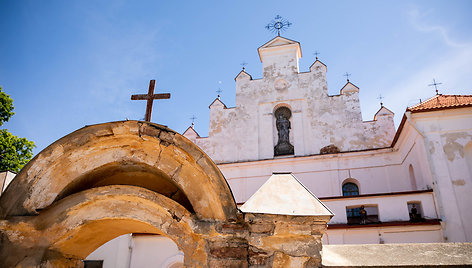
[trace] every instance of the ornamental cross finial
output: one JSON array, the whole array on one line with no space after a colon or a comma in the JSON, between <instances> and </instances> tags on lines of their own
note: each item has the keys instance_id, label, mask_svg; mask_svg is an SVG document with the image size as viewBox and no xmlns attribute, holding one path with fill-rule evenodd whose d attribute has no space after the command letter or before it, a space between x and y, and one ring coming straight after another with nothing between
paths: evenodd
<instances>
[{"instance_id":1,"label":"ornamental cross finial","mask_svg":"<svg viewBox=\"0 0 472 268\"><path fill-rule=\"evenodd\" d=\"M315 55L316 59L317 61L318 59L318 55L321 54L317 51L316 51L312 54Z\"/></svg>"},{"instance_id":2,"label":"ornamental cross finial","mask_svg":"<svg viewBox=\"0 0 472 268\"><path fill-rule=\"evenodd\" d=\"M196 119L198 118L194 115L191 116L193 117L189 118L192 120L191 125L192 128L194 128L194 123L195 119Z\"/></svg>"},{"instance_id":3,"label":"ornamental cross finial","mask_svg":"<svg viewBox=\"0 0 472 268\"><path fill-rule=\"evenodd\" d=\"M380 100L380 104L382 108L383 106L383 101L382 101L384 98L380 93L379 96L380 97L376 98Z\"/></svg>"},{"instance_id":4,"label":"ornamental cross finial","mask_svg":"<svg viewBox=\"0 0 472 268\"><path fill-rule=\"evenodd\" d=\"M272 32L277 32L277 35L280 36L280 32L286 30L286 28L290 27L292 23L291 23L287 20L283 18L279 15L277 15L265 28Z\"/></svg>"},{"instance_id":5,"label":"ornamental cross finial","mask_svg":"<svg viewBox=\"0 0 472 268\"><path fill-rule=\"evenodd\" d=\"M131 96L131 100L147 100L147 104L145 116L145 121L150 122L151 118L153 102L156 99L169 99L170 97L170 93L154 94L155 84L156 80L150 80L148 94L136 94Z\"/></svg>"},{"instance_id":6,"label":"ornamental cross finial","mask_svg":"<svg viewBox=\"0 0 472 268\"><path fill-rule=\"evenodd\" d=\"M217 88L219 89L216 91L218 95L217 96L217 97L219 100L221 96L220 95L222 91L221 88Z\"/></svg>"},{"instance_id":7,"label":"ornamental cross finial","mask_svg":"<svg viewBox=\"0 0 472 268\"><path fill-rule=\"evenodd\" d=\"M437 86L442 84L443 83L438 83L434 80L436 79L433 79L433 83L428 85L429 86L434 86L436 91L437 96L439 93L438 94L438 90Z\"/></svg>"},{"instance_id":8,"label":"ornamental cross finial","mask_svg":"<svg viewBox=\"0 0 472 268\"><path fill-rule=\"evenodd\" d=\"M240 65L242 66L242 70L245 70L245 66L249 63L246 63L244 60Z\"/></svg>"},{"instance_id":9,"label":"ornamental cross finial","mask_svg":"<svg viewBox=\"0 0 472 268\"><path fill-rule=\"evenodd\" d=\"M347 82L349 82L349 78L351 75L351 74L347 72L343 75L346 76Z\"/></svg>"}]
</instances>

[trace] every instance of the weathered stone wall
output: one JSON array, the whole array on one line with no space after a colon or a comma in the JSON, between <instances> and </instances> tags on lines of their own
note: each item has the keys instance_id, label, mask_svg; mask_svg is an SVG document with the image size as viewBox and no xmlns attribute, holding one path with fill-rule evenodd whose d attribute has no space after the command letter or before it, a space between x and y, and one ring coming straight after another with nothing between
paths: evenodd
<instances>
[{"instance_id":1,"label":"weathered stone wall","mask_svg":"<svg viewBox=\"0 0 472 268\"><path fill-rule=\"evenodd\" d=\"M227 109L221 101L215 101L210 107L209 137L203 138L189 137L206 152L218 163L266 159L274 158L274 147L277 143L277 130L275 126L274 111L281 106L287 106L292 111L291 123L290 140L295 149L295 155L301 156L306 155L319 154L321 148L333 144L343 151L348 151L387 147L391 143L394 134L393 113L384 114L381 119L367 122L363 122L360 108L358 88L348 82L339 95L329 96L327 87L326 74L326 66L319 61L314 62L309 72L302 73L298 72L298 63L299 55L295 52L298 45L295 41L282 42L281 44L270 44L266 47L260 48L261 57L263 64L263 78L254 80L247 74L243 72L236 77L236 107Z\"/></svg>"}]
</instances>

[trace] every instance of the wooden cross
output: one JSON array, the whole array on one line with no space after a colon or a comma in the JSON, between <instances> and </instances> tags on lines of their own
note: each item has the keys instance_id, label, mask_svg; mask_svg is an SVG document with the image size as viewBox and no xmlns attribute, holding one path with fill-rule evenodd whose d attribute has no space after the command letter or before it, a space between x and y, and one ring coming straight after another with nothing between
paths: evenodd
<instances>
[{"instance_id":1,"label":"wooden cross","mask_svg":"<svg viewBox=\"0 0 472 268\"><path fill-rule=\"evenodd\" d=\"M145 117L145 121L150 122L151 120L152 108L153 104L153 100L158 99L170 99L170 93L154 94L155 84L155 80L150 80L148 94L139 94L133 95L131 96L131 100L147 100L147 104Z\"/></svg>"}]
</instances>

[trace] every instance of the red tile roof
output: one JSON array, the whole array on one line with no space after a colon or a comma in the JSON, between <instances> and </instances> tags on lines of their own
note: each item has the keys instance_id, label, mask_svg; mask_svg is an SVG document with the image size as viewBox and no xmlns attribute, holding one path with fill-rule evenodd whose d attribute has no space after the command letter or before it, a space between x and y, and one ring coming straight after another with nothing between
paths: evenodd
<instances>
[{"instance_id":1,"label":"red tile roof","mask_svg":"<svg viewBox=\"0 0 472 268\"><path fill-rule=\"evenodd\" d=\"M407 108L407 111L413 112L423 112L436 110L456 108L472 106L472 95L445 95L439 94L425 101L413 106Z\"/></svg>"}]
</instances>

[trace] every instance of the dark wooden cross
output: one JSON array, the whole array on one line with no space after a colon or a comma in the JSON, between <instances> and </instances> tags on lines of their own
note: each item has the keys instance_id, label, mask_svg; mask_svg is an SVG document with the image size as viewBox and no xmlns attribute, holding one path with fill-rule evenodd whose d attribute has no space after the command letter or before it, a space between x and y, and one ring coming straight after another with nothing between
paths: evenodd
<instances>
[{"instance_id":1,"label":"dark wooden cross","mask_svg":"<svg viewBox=\"0 0 472 268\"><path fill-rule=\"evenodd\" d=\"M429 86L434 86L436 91L437 96L439 94L438 91L437 86L442 84L443 83L438 83L434 80L436 79L433 79L433 83L428 85Z\"/></svg>"},{"instance_id":2,"label":"dark wooden cross","mask_svg":"<svg viewBox=\"0 0 472 268\"><path fill-rule=\"evenodd\" d=\"M150 122L151 120L152 108L153 104L153 100L158 99L170 99L170 93L154 94L155 84L155 80L150 80L148 94L139 94L133 95L131 96L131 100L147 100L147 104L145 117L145 121Z\"/></svg>"}]
</instances>

